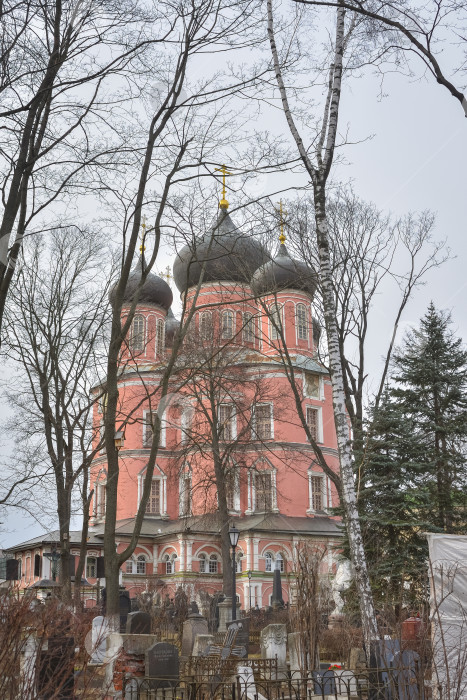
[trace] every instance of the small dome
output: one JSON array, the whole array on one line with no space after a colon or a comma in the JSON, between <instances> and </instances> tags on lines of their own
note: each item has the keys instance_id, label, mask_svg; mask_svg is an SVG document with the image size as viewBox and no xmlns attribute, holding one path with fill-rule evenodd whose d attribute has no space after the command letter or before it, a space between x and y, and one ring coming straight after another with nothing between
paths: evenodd
<instances>
[{"instance_id":1,"label":"small dome","mask_svg":"<svg viewBox=\"0 0 467 700\"><path fill-rule=\"evenodd\" d=\"M165 322L165 340L168 347L172 346L174 337L180 326L180 322L174 315L171 309L169 309L167 315Z\"/></svg>"},{"instance_id":2,"label":"small dome","mask_svg":"<svg viewBox=\"0 0 467 700\"><path fill-rule=\"evenodd\" d=\"M304 262L295 260L290 257L285 244L281 244L277 256L257 269L252 278L251 283L252 290L257 296L286 289L292 289L304 291L313 296L316 289L316 275L313 269L308 267Z\"/></svg>"},{"instance_id":3,"label":"small dome","mask_svg":"<svg viewBox=\"0 0 467 700\"><path fill-rule=\"evenodd\" d=\"M139 295L138 304L149 304L158 305L167 311L170 307L173 300L173 294L171 289L167 282L151 271L148 275ZM140 281L143 270L144 259L141 255L138 262L130 273L123 298L123 304L131 302Z\"/></svg>"},{"instance_id":4,"label":"small dome","mask_svg":"<svg viewBox=\"0 0 467 700\"><path fill-rule=\"evenodd\" d=\"M198 283L205 263L203 282L227 281L249 283L252 274L268 257L265 250L259 241L252 237L241 233L236 227L225 209L221 209L215 223L207 234L195 240L193 244L185 246L177 255L174 265L174 279L179 291L183 292Z\"/></svg>"}]
</instances>

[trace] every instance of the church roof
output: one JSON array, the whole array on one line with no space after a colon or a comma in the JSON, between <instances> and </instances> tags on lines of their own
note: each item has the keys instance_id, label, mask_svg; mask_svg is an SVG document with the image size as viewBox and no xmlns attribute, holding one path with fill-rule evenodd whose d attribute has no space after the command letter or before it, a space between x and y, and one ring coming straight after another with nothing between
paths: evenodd
<instances>
[{"instance_id":1,"label":"church roof","mask_svg":"<svg viewBox=\"0 0 467 700\"><path fill-rule=\"evenodd\" d=\"M168 310L173 302L173 294L171 289L167 282L153 272L149 272L143 285L139 293L138 304L149 304L161 306L163 309ZM144 256L141 255L136 264L130 273L123 297L123 305L131 303L140 282L145 266ZM113 290L110 293L112 296Z\"/></svg>"},{"instance_id":2,"label":"church roof","mask_svg":"<svg viewBox=\"0 0 467 700\"><path fill-rule=\"evenodd\" d=\"M203 282L239 282L248 284L254 271L268 259L268 255L260 242L251 235L245 235L238 229L225 209L220 209L216 220L208 232L184 247L178 252L173 269L175 282L181 293L198 284L204 268Z\"/></svg>"},{"instance_id":3,"label":"church roof","mask_svg":"<svg viewBox=\"0 0 467 700\"><path fill-rule=\"evenodd\" d=\"M285 244L281 243L279 250L275 258L266 262L256 270L251 280L251 287L253 292L258 296L265 294L277 292L282 290L291 289L303 291L313 297L317 284L317 279L316 274L313 269L308 267L304 262L291 258Z\"/></svg>"}]
</instances>

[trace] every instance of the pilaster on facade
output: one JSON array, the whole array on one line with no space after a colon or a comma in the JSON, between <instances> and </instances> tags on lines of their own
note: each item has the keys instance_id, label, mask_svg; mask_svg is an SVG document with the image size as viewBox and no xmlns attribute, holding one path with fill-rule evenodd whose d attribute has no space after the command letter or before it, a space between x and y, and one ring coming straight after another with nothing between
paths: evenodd
<instances>
[{"instance_id":1,"label":"pilaster on facade","mask_svg":"<svg viewBox=\"0 0 467 700\"><path fill-rule=\"evenodd\" d=\"M189 572L193 571L192 570L193 554L192 555L193 541L191 540L187 540L186 543L186 570Z\"/></svg>"},{"instance_id":2,"label":"pilaster on facade","mask_svg":"<svg viewBox=\"0 0 467 700\"><path fill-rule=\"evenodd\" d=\"M179 535L178 537L179 545L179 572L184 572L185 570L185 540L183 535Z\"/></svg>"},{"instance_id":3,"label":"pilaster on facade","mask_svg":"<svg viewBox=\"0 0 467 700\"><path fill-rule=\"evenodd\" d=\"M253 538L253 569L256 571L260 570L259 569L259 545L260 539L258 538Z\"/></svg>"}]
</instances>

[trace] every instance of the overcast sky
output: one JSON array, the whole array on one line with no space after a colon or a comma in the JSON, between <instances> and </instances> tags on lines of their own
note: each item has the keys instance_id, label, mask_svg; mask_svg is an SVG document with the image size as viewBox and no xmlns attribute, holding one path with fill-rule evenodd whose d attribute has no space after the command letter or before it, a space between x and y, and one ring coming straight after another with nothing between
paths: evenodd
<instances>
[{"instance_id":1,"label":"overcast sky","mask_svg":"<svg viewBox=\"0 0 467 700\"><path fill-rule=\"evenodd\" d=\"M334 170L334 178L352 182L359 196L376 204L379 209L401 215L410 211L433 210L437 216L435 235L439 238L446 238L455 258L428 274L426 286L419 290L404 314L402 328L416 324L432 299L439 309L449 309L452 313L455 331L466 340L467 336L466 291L466 183L467 123L460 104L431 79L412 82L402 76L391 74L385 78L383 99L378 99L379 82L370 76L352 83L351 89L344 89L340 122L342 131L347 123L351 129L351 140L358 143L345 149L346 162ZM3 516L0 534L0 548L31 538L41 532L41 527L31 518L14 511ZM376 313L372 333L371 369L376 373L394 302L389 294L376 299ZM174 260L172 255L166 251L158 266L159 271ZM278 113L276 128L281 128L282 117Z\"/></svg>"}]
</instances>

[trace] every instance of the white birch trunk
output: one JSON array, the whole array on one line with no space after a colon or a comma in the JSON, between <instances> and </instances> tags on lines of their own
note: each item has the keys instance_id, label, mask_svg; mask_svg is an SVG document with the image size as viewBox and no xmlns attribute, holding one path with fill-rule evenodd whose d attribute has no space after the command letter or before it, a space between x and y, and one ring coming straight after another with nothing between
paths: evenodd
<instances>
[{"instance_id":1,"label":"white birch trunk","mask_svg":"<svg viewBox=\"0 0 467 700\"><path fill-rule=\"evenodd\" d=\"M326 101L320 138L315 149L317 168L312 164L306 147L294 121L282 75L274 34L273 23L272 0L267 0L268 14L268 33L276 77L287 122L301 158L313 184L317 238L320 266L320 278L327 335L333 399L333 407L338 446L342 497L351 558L354 571L367 658L370 657L371 642L379 638L357 507L349 423L345 403L345 390L335 310L336 306L333 289L332 272L329 250L328 225L326 211L326 182L332 164L336 140L341 89L343 56L345 40L344 30L345 10L337 8L334 62L330 69L328 97Z\"/></svg>"}]
</instances>

